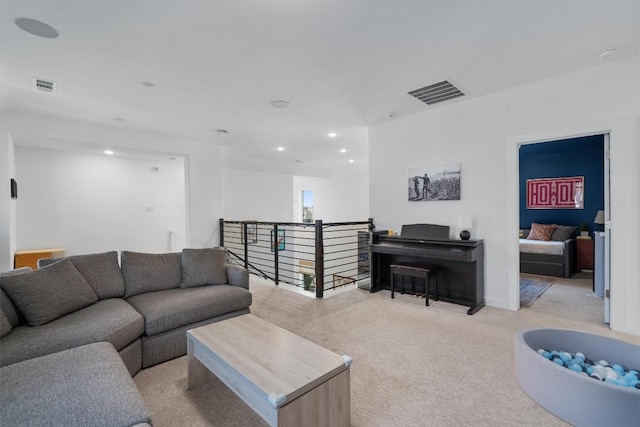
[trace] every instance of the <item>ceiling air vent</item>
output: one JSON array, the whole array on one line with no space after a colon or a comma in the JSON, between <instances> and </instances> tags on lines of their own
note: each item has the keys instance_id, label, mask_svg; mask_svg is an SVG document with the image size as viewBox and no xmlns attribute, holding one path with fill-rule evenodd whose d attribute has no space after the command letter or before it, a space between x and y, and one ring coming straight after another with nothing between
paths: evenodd
<instances>
[{"instance_id":1,"label":"ceiling air vent","mask_svg":"<svg viewBox=\"0 0 640 427\"><path fill-rule=\"evenodd\" d=\"M458 97L466 95L448 81L445 80L440 82L418 89L409 92L410 95L427 104L430 105L449 100Z\"/></svg>"},{"instance_id":2,"label":"ceiling air vent","mask_svg":"<svg viewBox=\"0 0 640 427\"><path fill-rule=\"evenodd\" d=\"M44 79L33 78L33 84L34 88L40 91L47 93L56 93L56 84L55 82L43 80Z\"/></svg>"}]
</instances>

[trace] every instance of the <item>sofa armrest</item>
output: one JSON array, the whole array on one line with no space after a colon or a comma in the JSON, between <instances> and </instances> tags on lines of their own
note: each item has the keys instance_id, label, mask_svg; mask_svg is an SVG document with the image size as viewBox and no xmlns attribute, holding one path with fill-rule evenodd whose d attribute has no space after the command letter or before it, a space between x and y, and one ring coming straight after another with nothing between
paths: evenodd
<instances>
[{"instance_id":1,"label":"sofa armrest","mask_svg":"<svg viewBox=\"0 0 640 427\"><path fill-rule=\"evenodd\" d=\"M249 288L249 273L245 268L234 265L228 264L226 266L227 280L229 285L242 287L248 290Z\"/></svg>"}]
</instances>

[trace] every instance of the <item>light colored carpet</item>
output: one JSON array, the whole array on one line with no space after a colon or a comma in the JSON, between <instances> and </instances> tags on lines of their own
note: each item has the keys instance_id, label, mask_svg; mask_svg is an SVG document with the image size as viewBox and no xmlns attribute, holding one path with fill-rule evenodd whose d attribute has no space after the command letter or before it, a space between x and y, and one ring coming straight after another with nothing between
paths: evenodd
<instances>
[{"instance_id":1,"label":"light colored carpet","mask_svg":"<svg viewBox=\"0 0 640 427\"><path fill-rule=\"evenodd\" d=\"M515 379L513 345L515 332L523 328L543 326L573 328L615 337L640 344L640 338L612 332L596 319L570 319L559 315L542 303L556 284L533 306L516 312L486 307L471 317L466 314L466 307L439 301L425 307L424 300L410 295L398 295L392 301L388 290L372 294L359 288L324 300L317 300L285 291L252 276L253 314L324 346L339 354L348 354L354 361L351 370L352 426L440 426L463 425L486 426L560 426L566 424L540 407L519 388ZM141 371L134 379L152 412L155 426L257 426L266 425L219 381L186 392L186 357L178 359ZM539 304L543 311L535 311Z\"/></svg>"},{"instance_id":2,"label":"light colored carpet","mask_svg":"<svg viewBox=\"0 0 640 427\"><path fill-rule=\"evenodd\" d=\"M520 307L530 307L553 283L558 279L551 277L520 273Z\"/></svg>"}]
</instances>

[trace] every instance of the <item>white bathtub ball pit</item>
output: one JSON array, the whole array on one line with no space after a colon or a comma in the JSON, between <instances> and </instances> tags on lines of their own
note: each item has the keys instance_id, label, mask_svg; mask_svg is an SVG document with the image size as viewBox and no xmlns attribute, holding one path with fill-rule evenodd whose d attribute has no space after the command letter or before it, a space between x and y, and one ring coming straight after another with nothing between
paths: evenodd
<instances>
[{"instance_id":1,"label":"white bathtub ball pit","mask_svg":"<svg viewBox=\"0 0 640 427\"><path fill-rule=\"evenodd\" d=\"M515 356L516 378L520 386L527 395L548 411L567 422L577 426L640 426L640 389L625 387L596 379L562 366L557 362L548 359L537 351L542 349L549 351L554 350L583 355L600 364L603 371L608 362L615 364L608 369L615 371L623 367L627 370L640 369L640 346L604 336L574 330L550 328L533 328L517 332L515 339Z\"/></svg>"}]
</instances>

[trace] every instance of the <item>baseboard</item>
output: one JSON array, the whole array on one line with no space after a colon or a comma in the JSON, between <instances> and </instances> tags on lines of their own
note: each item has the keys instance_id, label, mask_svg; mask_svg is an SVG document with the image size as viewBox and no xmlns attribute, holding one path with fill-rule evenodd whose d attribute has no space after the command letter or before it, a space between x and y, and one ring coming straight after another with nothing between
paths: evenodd
<instances>
[{"instance_id":1,"label":"baseboard","mask_svg":"<svg viewBox=\"0 0 640 427\"><path fill-rule=\"evenodd\" d=\"M509 310L509 306L508 301L507 301L503 299L489 298L485 298L485 305L488 306Z\"/></svg>"}]
</instances>

